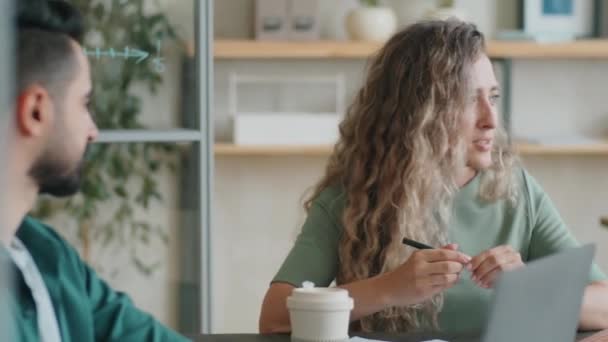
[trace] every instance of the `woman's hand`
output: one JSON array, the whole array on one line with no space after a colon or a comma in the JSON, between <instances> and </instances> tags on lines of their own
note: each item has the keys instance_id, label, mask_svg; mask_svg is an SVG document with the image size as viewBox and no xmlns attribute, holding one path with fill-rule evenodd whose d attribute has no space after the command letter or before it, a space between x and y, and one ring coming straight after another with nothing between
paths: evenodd
<instances>
[{"instance_id":1,"label":"woman's hand","mask_svg":"<svg viewBox=\"0 0 608 342\"><path fill-rule=\"evenodd\" d=\"M439 249L432 249L418 250L409 257L406 262L396 269L386 274L384 279L385 290L394 306L406 306L420 303L426 300L452 286L458 281L460 273L468 262L472 261L470 257L456 250L458 246L451 244Z\"/></svg>"},{"instance_id":2,"label":"woman's hand","mask_svg":"<svg viewBox=\"0 0 608 342\"><path fill-rule=\"evenodd\" d=\"M471 278L477 285L483 288L490 288L494 286L496 280L501 273L505 271L515 269L524 266L520 253L516 251L509 245L502 245L483 252L473 258L467 267L471 272Z\"/></svg>"}]
</instances>

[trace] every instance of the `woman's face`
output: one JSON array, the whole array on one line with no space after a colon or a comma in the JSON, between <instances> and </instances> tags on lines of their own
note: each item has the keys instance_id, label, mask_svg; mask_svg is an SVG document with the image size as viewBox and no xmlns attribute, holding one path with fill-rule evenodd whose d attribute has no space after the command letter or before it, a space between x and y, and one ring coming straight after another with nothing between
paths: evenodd
<instances>
[{"instance_id":1,"label":"woman's face","mask_svg":"<svg viewBox=\"0 0 608 342\"><path fill-rule=\"evenodd\" d=\"M466 100L465 110L462 121L461 131L462 131L467 153L467 166L475 170L481 170L490 167L492 163L492 152L495 139L495 134L498 124L498 114L497 109L499 97L499 89L492 65L490 61L486 55L482 55L472 66L471 77L471 90Z\"/></svg>"}]
</instances>

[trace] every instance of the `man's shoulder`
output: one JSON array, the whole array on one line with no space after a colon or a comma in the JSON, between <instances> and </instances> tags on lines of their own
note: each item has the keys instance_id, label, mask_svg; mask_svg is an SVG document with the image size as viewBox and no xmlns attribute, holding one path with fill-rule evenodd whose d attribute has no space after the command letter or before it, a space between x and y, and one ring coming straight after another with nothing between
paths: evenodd
<instances>
[{"instance_id":1,"label":"man's shoulder","mask_svg":"<svg viewBox=\"0 0 608 342\"><path fill-rule=\"evenodd\" d=\"M30 253L35 252L42 252L49 257L64 253L69 249L68 244L53 228L37 219L27 215L23 220L17 232L17 237L27 246Z\"/></svg>"},{"instance_id":2,"label":"man's shoulder","mask_svg":"<svg viewBox=\"0 0 608 342\"><path fill-rule=\"evenodd\" d=\"M53 228L39 220L31 216L26 216L23 220L21 224L17 233L18 237L31 235L35 235L39 237L42 237L64 243L63 239L55 232Z\"/></svg>"}]
</instances>

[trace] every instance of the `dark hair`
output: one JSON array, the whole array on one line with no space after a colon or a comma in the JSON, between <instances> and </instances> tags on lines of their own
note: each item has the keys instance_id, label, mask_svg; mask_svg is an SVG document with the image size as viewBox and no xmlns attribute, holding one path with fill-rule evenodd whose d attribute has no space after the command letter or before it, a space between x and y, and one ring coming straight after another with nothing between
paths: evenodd
<instances>
[{"instance_id":1,"label":"dark hair","mask_svg":"<svg viewBox=\"0 0 608 342\"><path fill-rule=\"evenodd\" d=\"M52 97L57 98L62 96L67 84L74 78L76 61L73 42L82 42L84 27L82 17L77 9L65 1L51 0L19 0L17 7L17 86L17 91L21 92L33 83L37 83L45 87Z\"/></svg>"},{"instance_id":2,"label":"dark hair","mask_svg":"<svg viewBox=\"0 0 608 342\"><path fill-rule=\"evenodd\" d=\"M67 2L59 0L19 0L17 7L17 26L19 30L35 29L58 34L66 35L81 44L84 33L84 24L82 16L76 8Z\"/></svg>"}]
</instances>

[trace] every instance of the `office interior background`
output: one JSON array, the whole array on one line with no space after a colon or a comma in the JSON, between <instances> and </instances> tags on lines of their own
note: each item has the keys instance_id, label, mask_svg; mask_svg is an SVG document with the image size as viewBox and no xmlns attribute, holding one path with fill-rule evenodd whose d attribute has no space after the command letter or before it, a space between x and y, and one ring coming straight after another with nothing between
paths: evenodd
<instances>
[{"instance_id":1,"label":"office interior background","mask_svg":"<svg viewBox=\"0 0 608 342\"><path fill-rule=\"evenodd\" d=\"M113 12L109 2L77 1L93 24L84 45L94 67L97 115L102 132L89 157L94 166L82 194L70 201L42 201L35 212L62 233L113 286L128 293L138 305L168 325L185 333L197 328L213 332L256 332L261 300L272 278L289 250L305 217L301 199L321 176L331 149L331 131L322 129L340 116L363 81L367 60L382 43L352 40L346 24L349 14L368 0L308 1L316 12L315 31L306 37L274 36L256 32L256 0L133 0L122 2L122 16ZM607 19L605 1L575 0L570 11L574 17L566 25L585 39L573 41L567 32L534 39L522 34L522 25L535 25L524 20L526 2L549 7L544 1L455 0L450 8L439 8L441 1L419 0L386 0L377 4L391 10L397 29L445 10L477 24L489 41L488 48L503 88L503 114L526 167L552 198L570 229L580 241L598 244L596 262L608 272L608 232L599 221L608 215L608 95L605 84L608 73L608 44L602 22ZM286 0L275 0L265 4L276 10ZM548 20L537 13L536 21Z\"/></svg>"}]
</instances>

